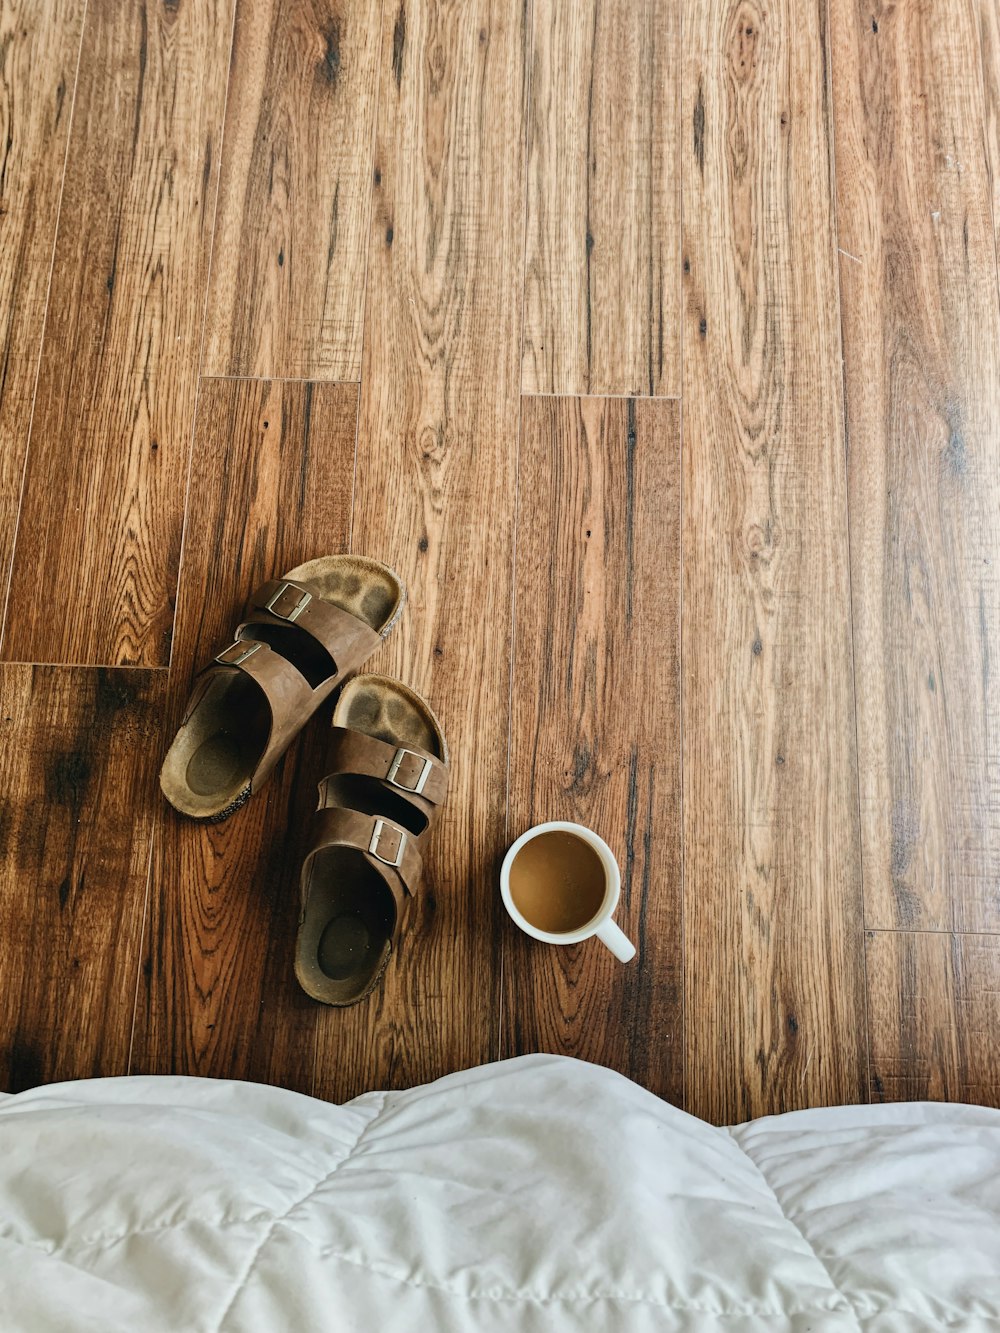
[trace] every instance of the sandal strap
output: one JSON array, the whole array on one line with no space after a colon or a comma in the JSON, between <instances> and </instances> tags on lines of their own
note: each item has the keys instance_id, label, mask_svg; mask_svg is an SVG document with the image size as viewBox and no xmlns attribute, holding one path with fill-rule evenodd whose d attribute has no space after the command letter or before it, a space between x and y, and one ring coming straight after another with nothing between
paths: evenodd
<instances>
[{"instance_id":1,"label":"sandal strap","mask_svg":"<svg viewBox=\"0 0 1000 1333\"><path fill-rule=\"evenodd\" d=\"M252 633L253 623L290 623L301 627L323 646L335 663L337 677L351 673L364 662L381 643L381 635L363 620L324 598L312 589L308 583L285 579L267 581L253 593L249 603L256 613L246 623L246 628Z\"/></svg>"},{"instance_id":2,"label":"sandal strap","mask_svg":"<svg viewBox=\"0 0 1000 1333\"><path fill-rule=\"evenodd\" d=\"M234 669L251 677L265 696L270 715L269 735L264 749L254 769L252 781L257 782L272 769L300 728L302 719L312 711L315 703L315 691L294 665L264 642L248 639L238 639L217 655L212 664L199 675L204 688L192 691L185 722L199 704L213 676Z\"/></svg>"},{"instance_id":3,"label":"sandal strap","mask_svg":"<svg viewBox=\"0 0 1000 1333\"><path fill-rule=\"evenodd\" d=\"M271 711L273 725L277 720L292 717L298 719L303 710L310 707L314 692L308 681L294 665L264 642L248 639L238 639L218 655L202 675L214 674L223 668L239 670L253 679L265 695Z\"/></svg>"},{"instance_id":4,"label":"sandal strap","mask_svg":"<svg viewBox=\"0 0 1000 1333\"><path fill-rule=\"evenodd\" d=\"M393 887L411 896L419 883L422 872L422 861L416 837L390 819L380 816L373 816L338 806L320 808L314 816L305 861L306 867L315 854L324 848L342 846L360 850ZM308 883L308 876L303 872L303 884Z\"/></svg>"},{"instance_id":5,"label":"sandal strap","mask_svg":"<svg viewBox=\"0 0 1000 1333\"><path fill-rule=\"evenodd\" d=\"M418 797L432 805L440 805L446 800L449 778L448 765L416 745L397 745L385 742L360 731L344 727L333 727L328 755L329 774L348 774L373 777L384 781L406 798Z\"/></svg>"}]
</instances>

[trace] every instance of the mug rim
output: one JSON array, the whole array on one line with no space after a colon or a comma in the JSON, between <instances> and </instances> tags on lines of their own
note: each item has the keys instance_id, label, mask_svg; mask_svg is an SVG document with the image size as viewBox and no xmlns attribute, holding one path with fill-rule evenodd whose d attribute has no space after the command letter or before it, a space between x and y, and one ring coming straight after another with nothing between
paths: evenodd
<instances>
[{"instance_id":1,"label":"mug rim","mask_svg":"<svg viewBox=\"0 0 1000 1333\"><path fill-rule=\"evenodd\" d=\"M617 859L606 841L591 828L571 821L553 820L532 826L523 832L508 848L500 868L500 889L505 908L515 924L528 935L543 942L564 945L579 943L592 937L613 915L618 904L621 891L621 874ZM542 931L528 921L513 902L510 890L510 867L523 846L542 834L556 831L567 832L579 837L597 851L604 866L607 882L605 897L599 910L585 925L572 931L555 933Z\"/></svg>"}]
</instances>

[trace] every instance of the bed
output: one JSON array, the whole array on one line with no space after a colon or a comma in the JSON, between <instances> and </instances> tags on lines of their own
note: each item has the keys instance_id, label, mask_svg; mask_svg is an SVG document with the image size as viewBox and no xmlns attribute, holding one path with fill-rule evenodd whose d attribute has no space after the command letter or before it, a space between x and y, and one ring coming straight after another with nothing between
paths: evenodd
<instances>
[{"instance_id":1,"label":"bed","mask_svg":"<svg viewBox=\"0 0 1000 1333\"><path fill-rule=\"evenodd\" d=\"M363 1330L408 1333L671 1330L915 1333L946 1328L1000 1330L1000 1111L959 1105L907 1104L808 1110L719 1130L688 1116L607 1069L541 1054L480 1067L404 1092L373 1092L340 1107L272 1087L177 1077L102 1079L42 1087L0 1100L0 1330L68 1330Z\"/></svg>"}]
</instances>

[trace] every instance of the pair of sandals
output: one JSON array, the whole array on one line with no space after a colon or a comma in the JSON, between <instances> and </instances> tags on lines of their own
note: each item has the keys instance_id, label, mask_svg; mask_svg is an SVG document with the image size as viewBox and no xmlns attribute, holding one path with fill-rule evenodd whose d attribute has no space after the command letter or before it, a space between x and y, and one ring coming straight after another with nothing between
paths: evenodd
<instances>
[{"instance_id":1,"label":"pair of sandals","mask_svg":"<svg viewBox=\"0 0 1000 1333\"><path fill-rule=\"evenodd\" d=\"M321 703L337 689L326 775L319 784L319 801L307 839L301 877L302 899L294 964L299 984L314 999L337 1007L356 1003L374 990L397 945L405 901L420 885L424 844L448 788L448 750L440 724L426 700L397 680L375 674L353 675L396 624L406 597L399 576L378 561L348 554L314 559L259 587L233 640L196 679L183 720L163 764L159 782L168 801L183 815L215 823L226 819L247 802Z\"/></svg>"}]
</instances>

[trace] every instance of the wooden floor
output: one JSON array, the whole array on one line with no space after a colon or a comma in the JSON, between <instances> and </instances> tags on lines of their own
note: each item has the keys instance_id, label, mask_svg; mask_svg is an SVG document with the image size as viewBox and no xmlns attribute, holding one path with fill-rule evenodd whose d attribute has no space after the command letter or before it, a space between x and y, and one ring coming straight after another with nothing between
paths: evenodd
<instances>
[{"instance_id":1,"label":"wooden floor","mask_svg":"<svg viewBox=\"0 0 1000 1333\"><path fill-rule=\"evenodd\" d=\"M266 1080L337 1100L526 1051L557 1051L612 1066L700 1116L722 1122L824 1103L934 1097L1000 1104L1000 13L991 0L410 0L0 0L0 1087L138 1071ZM372 1000L342 1012L309 1001L292 978L299 846L322 767L328 712L308 729L261 794L223 826L178 819L160 798L155 775L196 671L224 644L252 587L308 557L349 549L390 561L410 589L404 623L373 663L424 691L444 720L454 756L453 792L404 946ZM505 845L532 822L561 816L588 822L608 839L624 866L621 924L639 944L638 961L622 967L594 942L557 951L520 937L502 912L495 875Z\"/></svg>"}]
</instances>

